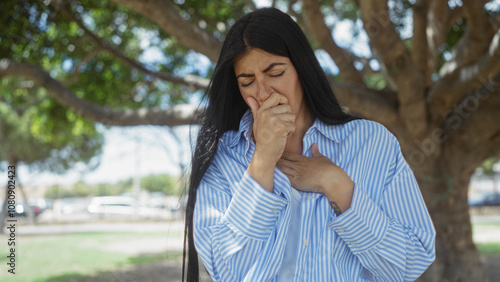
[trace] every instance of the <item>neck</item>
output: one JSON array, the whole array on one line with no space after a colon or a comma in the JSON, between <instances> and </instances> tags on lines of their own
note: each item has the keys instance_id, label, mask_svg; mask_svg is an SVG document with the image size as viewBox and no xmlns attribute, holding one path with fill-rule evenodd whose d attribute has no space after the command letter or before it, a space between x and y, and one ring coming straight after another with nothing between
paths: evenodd
<instances>
[{"instance_id":1,"label":"neck","mask_svg":"<svg viewBox=\"0 0 500 282\"><path fill-rule=\"evenodd\" d=\"M300 154L302 154L302 145L303 147L302 141L304 136L307 131L312 125L314 122L314 118L307 107L304 100L300 109L295 121L296 128L293 134L289 136L287 142L285 146L285 151Z\"/></svg>"}]
</instances>

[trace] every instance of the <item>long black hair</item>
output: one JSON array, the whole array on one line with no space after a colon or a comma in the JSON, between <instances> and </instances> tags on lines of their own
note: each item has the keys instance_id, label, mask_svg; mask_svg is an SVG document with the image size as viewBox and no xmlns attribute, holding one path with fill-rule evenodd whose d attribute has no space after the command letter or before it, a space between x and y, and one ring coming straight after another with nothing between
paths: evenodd
<instances>
[{"instance_id":1,"label":"long black hair","mask_svg":"<svg viewBox=\"0 0 500 282\"><path fill-rule=\"evenodd\" d=\"M297 72L303 91L304 98L313 118L317 118L326 124L332 125L343 124L356 118L342 111L328 81L326 76L304 34L297 23L288 15L274 8L262 8L254 11L240 18L230 29L223 44L221 52L205 96L208 100L208 105L204 113L194 152L191 171L186 212L182 277L184 282L186 250L186 235L188 244L188 258L187 281L198 281L199 275L198 256L194 245L193 230L193 216L196 199L197 187L217 152L219 138L226 132L230 130L238 130L240 120L248 107L239 90L235 73L233 67L236 61L253 48L258 48L270 53L280 56L288 57L291 61Z\"/></svg>"}]
</instances>

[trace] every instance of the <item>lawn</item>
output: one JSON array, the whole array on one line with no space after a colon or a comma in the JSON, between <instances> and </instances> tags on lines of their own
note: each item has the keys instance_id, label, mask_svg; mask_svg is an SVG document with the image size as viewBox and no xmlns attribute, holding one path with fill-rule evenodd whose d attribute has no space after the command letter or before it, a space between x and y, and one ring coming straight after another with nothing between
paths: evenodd
<instances>
[{"instance_id":1,"label":"lawn","mask_svg":"<svg viewBox=\"0 0 500 282\"><path fill-rule=\"evenodd\" d=\"M139 242L140 240L169 239L165 233L80 233L76 234L49 235L39 236L17 236L16 241L16 274L9 273L7 264L8 246L3 235L0 243L6 247L0 247L0 281L65 281L82 276L93 275L112 270L118 267L149 263L180 258L180 253L168 253L161 250L147 253L135 253L127 252L127 249L133 249L134 242ZM115 246L117 242L129 242L130 246L124 245L122 251Z\"/></svg>"}]
</instances>

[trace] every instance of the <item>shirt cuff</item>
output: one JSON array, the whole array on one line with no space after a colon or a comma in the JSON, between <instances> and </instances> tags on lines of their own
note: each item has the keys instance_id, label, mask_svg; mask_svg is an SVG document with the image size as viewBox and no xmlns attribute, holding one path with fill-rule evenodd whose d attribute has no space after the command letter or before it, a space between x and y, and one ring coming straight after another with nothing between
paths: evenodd
<instances>
[{"instance_id":1,"label":"shirt cuff","mask_svg":"<svg viewBox=\"0 0 500 282\"><path fill-rule=\"evenodd\" d=\"M354 190L352 202L350 208L338 217L333 219L329 222L328 226L336 231L336 232L350 248L354 254L366 251L372 248L384 238L389 226L389 219L364 191L362 187L356 186Z\"/></svg>"},{"instance_id":2,"label":"shirt cuff","mask_svg":"<svg viewBox=\"0 0 500 282\"><path fill-rule=\"evenodd\" d=\"M229 223L244 234L252 238L262 240L266 240L270 234L280 212L287 205L287 200L262 188L247 172L245 172L234 193L225 215Z\"/></svg>"}]
</instances>

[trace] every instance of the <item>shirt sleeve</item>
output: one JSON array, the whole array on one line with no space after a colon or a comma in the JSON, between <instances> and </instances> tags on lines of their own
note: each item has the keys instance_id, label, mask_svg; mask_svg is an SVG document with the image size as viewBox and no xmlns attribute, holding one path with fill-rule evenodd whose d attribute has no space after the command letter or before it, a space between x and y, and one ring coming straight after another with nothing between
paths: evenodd
<instances>
[{"instance_id":1,"label":"shirt sleeve","mask_svg":"<svg viewBox=\"0 0 500 282\"><path fill-rule=\"evenodd\" d=\"M196 248L204 264L214 281L241 281L253 264L251 260L256 260L265 243L276 230L273 228L281 210L286 206L287 200L262 188L246 171L238 183L230 184L216 167L211 166L205 174L198 188L194 216L194 236Z\"/></svg>"},{"instance_id":2,"label":"shirt sleeve","mask_svg":"<svg viewBox=\"0 0 500 282\"><path fill-rule=\"evenodd\" d=\"M352 203L350 208L337 218L333 215L329 224L349 247L366 269L362 276L371 281L415 281L435 259L435 231L413 173L402 156L397 140L397 157L396 168L384 187L372 187L368 184L355 184ZM367 189L380 189L382 195L379 201L375 201L366 193Z\"/></svg>"}]
</instances>

